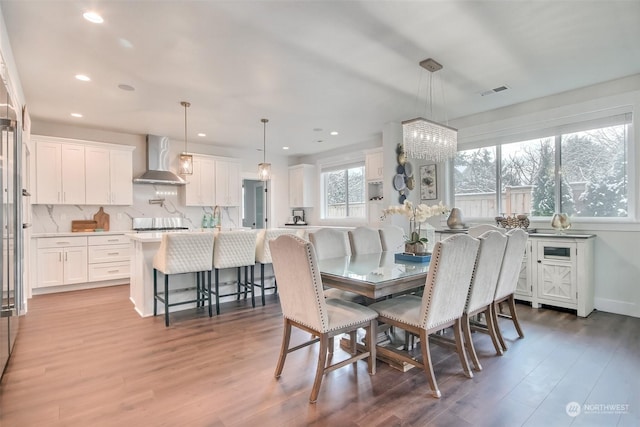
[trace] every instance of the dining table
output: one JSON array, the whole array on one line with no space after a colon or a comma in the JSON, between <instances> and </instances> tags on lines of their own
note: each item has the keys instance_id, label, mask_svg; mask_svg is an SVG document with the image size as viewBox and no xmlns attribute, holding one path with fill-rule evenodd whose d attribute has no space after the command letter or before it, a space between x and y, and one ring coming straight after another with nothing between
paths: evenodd
<instances>
[{"instance_id":1,"label":"dining table","mask_svg":"<svg viewBox=\"0 0 640 427\"><path fill-rule=\"evenodd\" d=\"M323 259L317 262L323 285L355 293L364 296L366 301L370 303L382 298L409 293L424 287L429 269L429 262L417 262L397 260L394 252L384 252L380 253L362 254ZM387 329L378 331L377 344L377 358L388 364L392 367L404 372L414 367L398 359L392 347L401 347L404 343L404 337L397 343L391 331ZM352 348L349 338L344 337L341 341L341 346L348 351ZM355 346L362 351L367 351L361 343Z\"/></svg>"},{"instance_id":2,"label":"dining table","mask_svg":"<svg viewBox=\"0 0 640 427\"><path fill-rule=\"evenodd\" d=\"M323 283L326 286L352 292L363 296L371 300L375 300L392 295L406 293L424 286L429 269L429 262L417 262L397 260L395 254L389 251L375 253L351 255L324 259L317 261Z\"/></svg>"}]
</instances>

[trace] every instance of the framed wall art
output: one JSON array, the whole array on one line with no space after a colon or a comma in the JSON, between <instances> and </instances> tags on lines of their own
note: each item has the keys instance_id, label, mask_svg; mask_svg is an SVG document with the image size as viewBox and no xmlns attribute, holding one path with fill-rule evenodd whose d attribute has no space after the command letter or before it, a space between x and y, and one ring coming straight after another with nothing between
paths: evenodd
<instances>
[{"instance_id":1,"label":"framed wall art","mask_svg":"<svg viewBox=\"0 0 640 427\"><path fill-rule=\"evenodd\" d=\"M427 165L420 166L420 196L421 200L432 200L437 199L437 173L436 164L431 164Z\"/></svg>"}]
</instances>

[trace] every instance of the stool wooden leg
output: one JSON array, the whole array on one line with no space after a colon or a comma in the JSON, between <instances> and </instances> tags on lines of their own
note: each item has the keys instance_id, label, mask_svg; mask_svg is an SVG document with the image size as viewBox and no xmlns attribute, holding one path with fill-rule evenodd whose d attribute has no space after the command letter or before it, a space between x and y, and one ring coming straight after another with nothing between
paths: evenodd
<instances>
[{"instance_id":1,"label":"stool wooden leg","mask_svg":"<svg viewBox=\"0 0 640 427\"><path fill-rule=\"evenodd\" d=\"M169 325L169 300L168 296L169 292L169 275L165 274L164 291L164 295L165 317L165 326L168 327Z\"/></svg>"}]
</instances>

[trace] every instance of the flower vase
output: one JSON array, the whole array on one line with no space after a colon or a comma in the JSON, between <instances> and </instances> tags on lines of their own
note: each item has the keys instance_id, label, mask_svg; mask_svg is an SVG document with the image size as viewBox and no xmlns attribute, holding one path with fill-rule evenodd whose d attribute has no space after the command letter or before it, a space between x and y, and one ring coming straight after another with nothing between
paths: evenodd
<instances>
[{"instance_id":1,"label":"flower vase","mask_svg":"<svg viewBox=\"0 0 640 427\"><path fill-rule=\"evenodd\" d=\"M420 232L420 225L416 223L415 219L410 219L409 224L409 241L405 243L405 253L416 255L426 255L428 250L427 243L420 240L421 237Z\"/></svg>"}]
</instances>

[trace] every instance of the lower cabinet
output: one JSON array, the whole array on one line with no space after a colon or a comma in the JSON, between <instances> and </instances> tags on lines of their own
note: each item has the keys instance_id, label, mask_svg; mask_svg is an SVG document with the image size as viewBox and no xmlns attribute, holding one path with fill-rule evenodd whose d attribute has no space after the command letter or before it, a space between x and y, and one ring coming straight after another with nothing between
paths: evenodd
<instances>
[{"instance_id":1,"label":"lower cabinet","mask_svg":"<svg viewBox=\"0 0 640 427\"><path fill-rule=\"evenodd\" d=\"M575 309L578 316L586 317L594 310L594 238L557 237L557 238L532 238L531 277L534 291L532 306L537 307L541 304Z\"/></svg>"},{"instance_id":2,"label":"lower cabinet","mask_svg":"<svg viewBox=\"0 0 640 427\"><path fill-rule=\"evenodd\" d=\"M82 284L119 279L128 279L130 274L130 250L131 244L129 238L123 235L110 235L96 236L48 237L37 238L37 278L32 288L48 288L57 286Z\"/></svg>"},{"instance_id":3,"label":"lower cabinet","mask_svg":"<svg viewBox=\"0 0 640 427\"><path fill-rule=\"evenodd\" d=\"M130 264L131 244L128 237L124 236L88 236L88 282L126 278L130 277Z\"/></svg>"},{"instance_id":4,"label":"lower cabinet","mask_svg":"<svg viewBox=\"0 0 640 427\"><path fill-rule=\"evenodd\" d=\"M38 253L38 276L36 288L74 284L87 282L87 237L70 237L68 238L54 238L38 239L37 249Z\"/></svg>"}]
</instances>

